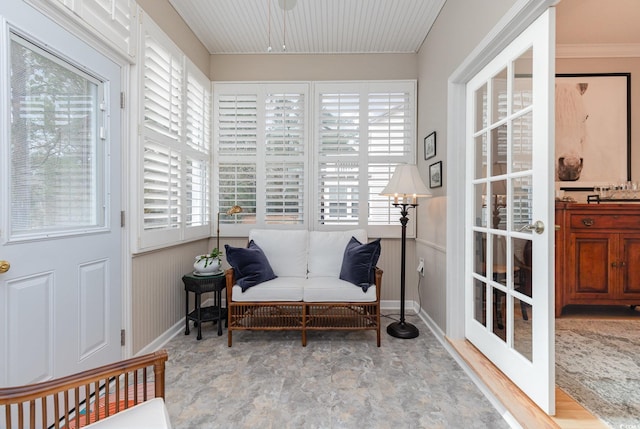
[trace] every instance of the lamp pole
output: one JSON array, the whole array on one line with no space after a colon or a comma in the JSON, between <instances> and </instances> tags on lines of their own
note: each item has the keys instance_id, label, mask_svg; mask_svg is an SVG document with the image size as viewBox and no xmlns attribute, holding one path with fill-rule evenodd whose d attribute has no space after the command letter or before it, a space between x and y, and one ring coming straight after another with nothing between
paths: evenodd
<instances>
[{"instance_id":1,"label":"lamp pole","mask_svg":"<svg viewBox=\"0 0 640 429\"><path fill-rule=\"evenodd\" d=\"M401 238L401 279L400 314L400 321L394 322L387 326L387 333L392 336L397 338L408 339L414 338L419 335L419 331L417 327L412 324L405 321L405 280L406 244L406 229L408 221L408 209L417 207L419 205L415 203L410 204L402 202L404 203L394 203L393 207L401 207L401 217L400 219L402 231Z\"/></svg>"}]
</instances>

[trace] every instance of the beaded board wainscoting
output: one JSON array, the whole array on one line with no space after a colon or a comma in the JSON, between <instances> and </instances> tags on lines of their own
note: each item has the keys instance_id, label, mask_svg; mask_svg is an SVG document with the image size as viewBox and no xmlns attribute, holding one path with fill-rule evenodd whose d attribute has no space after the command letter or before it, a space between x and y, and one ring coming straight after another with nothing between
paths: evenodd
<instances>
[{"instance_id":1,"label":"beaded board wainscoting","mask_svg":"<svg viewBox=\"0 0 640 429\"><path fill-rule=\"evenodd\" d=\"M300 346L300 332L265 332L243 331L234 334L234 347L227 347L226 333L219 337L211 323L204 323L202 341L197 341L194 336L178 335L167 344L169 359L166 365L166 402L174 429L217 428L443 428L509 428L505 421L418 317L411 315L406 318L420 328L420 336L411 340L383 336L381 348L376 347L375 332L310 332L307 347Z\"/></svg>"}]
</instances>

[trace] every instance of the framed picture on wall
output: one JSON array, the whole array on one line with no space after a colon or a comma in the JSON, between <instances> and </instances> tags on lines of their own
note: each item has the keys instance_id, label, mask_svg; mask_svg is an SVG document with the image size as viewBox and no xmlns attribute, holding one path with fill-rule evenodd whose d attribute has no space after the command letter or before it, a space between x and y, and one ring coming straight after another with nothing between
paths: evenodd
<instances>
[{"instance_id":1,"label":"framed picture on wall","mask_svg":"<svg viewBox=\"0 0 640 429\"><path fill-rule=\"evenodd\" d=\"M437 162L429 166L429 188L437 188L442 186L442 161Z\"/></svg>"},{"instance_id":2,"label":"framed picture on wall","mask_svg":"<svg viewBox=\"0 0 640 429\"><path fill-rule=\"evenodd\" d=\"M424 159L427 160L436 156L436 132L434 131L424 138Z\"/></svg>"},{"instance_id":3,"label":"framed picture on wall","mask_svg":"<svg viewBox=\"0 0 640 429\"><path fill-rule=\"evenodd\" d=\"M631 180L631 123L630 110L631 96L630 73L599 73L595 74L556 74L556 120L555 179L562 189L572 190L591 189L597 184L625 181Z\"/></svg>"}]
</instances>

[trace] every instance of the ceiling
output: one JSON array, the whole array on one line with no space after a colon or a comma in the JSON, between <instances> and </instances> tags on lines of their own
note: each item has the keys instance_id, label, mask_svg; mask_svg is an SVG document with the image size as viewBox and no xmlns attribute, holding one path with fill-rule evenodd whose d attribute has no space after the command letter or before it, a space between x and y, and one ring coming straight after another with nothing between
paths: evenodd
<instances>
[{"instance_id":1,"label":"ceiling","mask_svg":"<svg viewBox=\"0 0 640 429\"><path fill-rule=\"evenodd\" d=\"M244 54L267 53L270 40L273 53L308 54L361 53L413 53L418 52L445 0L207 0L169 0L171 4L205 46L211 54Z\"/></svg>"},{"instance_id":2,"label":"ceiling","mask_svg":"<svg viewBox=\"0 0 640 429\"><path fill-rule=\"evenodd\" d=\"M286 53L322 54L345 53L417 53L446 0L168 0L211 54L244 54L267 53L270 39L273 53L283 53L282 44L286 43ZM640 44L638 25L640 21L640 0L607 0L605 8L601 0L562 0L557 6L557 27L556 40L558 44Z\"/></svg>"}]
</instances>

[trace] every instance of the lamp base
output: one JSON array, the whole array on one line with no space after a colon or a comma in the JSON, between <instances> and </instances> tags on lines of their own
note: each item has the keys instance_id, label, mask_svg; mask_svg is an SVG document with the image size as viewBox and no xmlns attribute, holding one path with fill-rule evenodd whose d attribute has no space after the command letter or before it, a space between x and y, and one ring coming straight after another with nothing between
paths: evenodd
<instances>
[{"instance_id":1,"label":"lamp base","mask_svg":"<svg viewBox=\"0 0 640 429\"><path fill-rule=\"evenodd\" d=\"M392 336L398 338L406 339L410 339L418 337L419 331L416 326L412 324L404 322L395 322L387 325L387 333Z\"/></svg>"}]
</instances>

